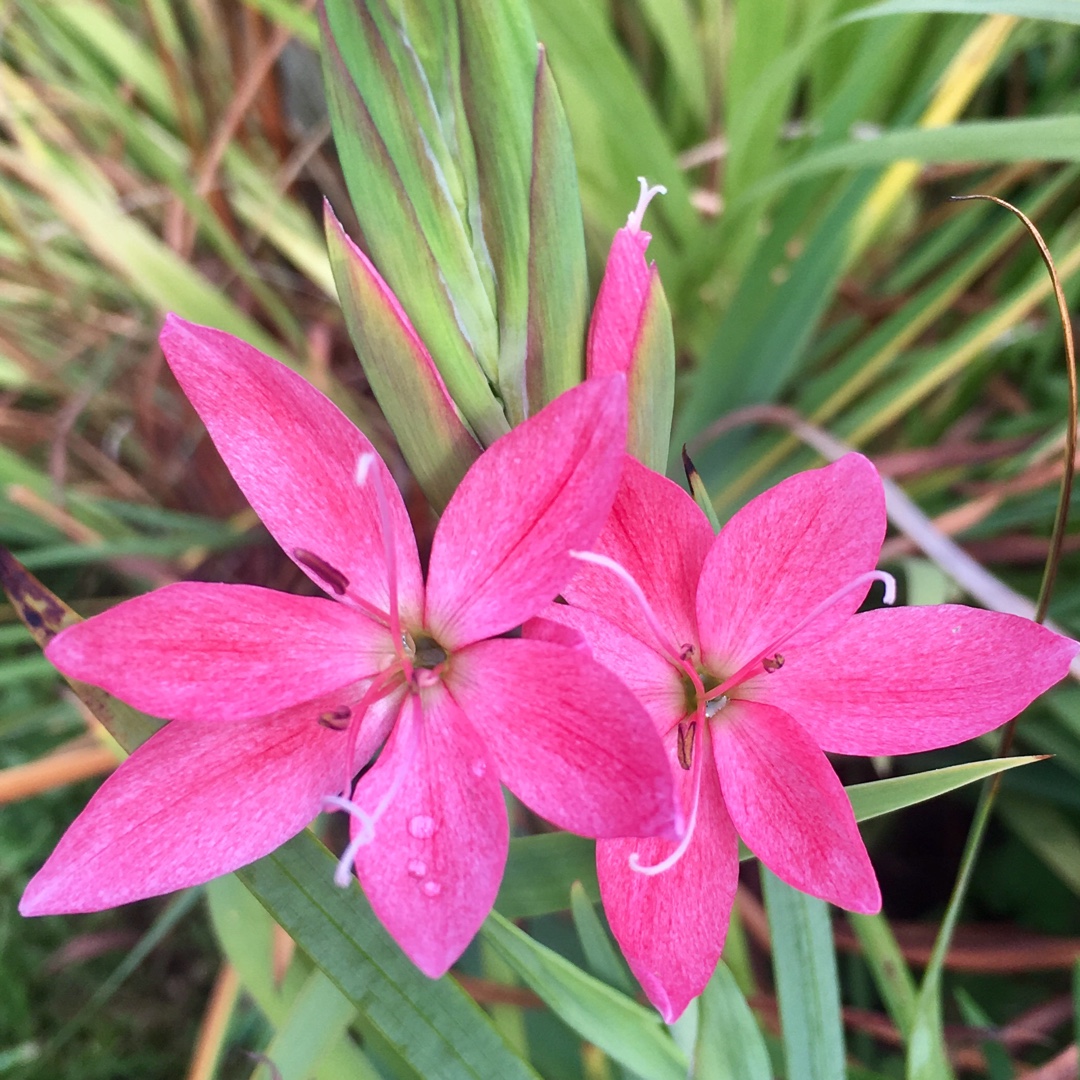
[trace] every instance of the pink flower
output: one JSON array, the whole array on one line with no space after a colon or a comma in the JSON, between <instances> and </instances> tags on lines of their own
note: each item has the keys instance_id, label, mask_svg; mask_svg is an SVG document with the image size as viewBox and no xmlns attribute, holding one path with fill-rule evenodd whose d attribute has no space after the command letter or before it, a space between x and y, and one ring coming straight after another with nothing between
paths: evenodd
<instances>
[{"instance_id":1,"label":"pink flower","mask_svg":"<svg viewBox=\"0 0 1080 1080\"><path fill-rule=\"evenodd\" d=\"M606 840L597 844L601 894L613 930L648 996L670 1022L707 983L722 949L738 873L738 835L770 870L795 887L857 912L876 912L881 905L878 885L843 788L824 754L893 755L928 750L969 739L1004 723L1065 674L1080 645L1015 616L951 605L857 611L873 579L886 522L881 480L868 460L854 453L825 468L794 476L747 504L715 537L702 512L678 486L627 458L614 509L591 560L563 592L573 607L556 606L550 614L584 634L596 656L638 694L662 734L690 826L679 845L659 838Z\"/></svg>"},{"instance_id":2,"label":"pink flower","mask_svg":"<svg viewBox=\"0 0 1080 1080\"><path fill-rule=\"evenodd\" d=\"M199 883L262 857L307 825L329 800L353 816L353 842L342 865L345 883L352 862L377 915L418 967L432 977L442 974L464 949L494 902L506 856L509 830L499 781L555 825L593 836L674 833L675 799L661 744L645 711L589 654L537 637L500 638L548 604L576 567L568 549L594 542L617 490L626 421L622 381L618 376L574 388L488 449L468 472L438 525L425 583L407 513L386 467L352 423L305 380L234 337L170 317L161 338L169 363L244 493L285 552L333 599L289 595L246 585L180 583L134 599L60 633L46 651L60 670L172 722L134 753L101 788L25 891L23 914L89 911ZM386 743L348 800L352 777Z\"/></svg>"}]
</instances>

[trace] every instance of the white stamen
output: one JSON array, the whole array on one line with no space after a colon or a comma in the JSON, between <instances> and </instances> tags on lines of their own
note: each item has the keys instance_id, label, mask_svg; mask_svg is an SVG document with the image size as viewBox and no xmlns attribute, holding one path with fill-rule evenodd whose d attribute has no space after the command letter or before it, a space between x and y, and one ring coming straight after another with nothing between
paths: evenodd
<instances>
[{"instance_id":1,"label":"white stamen","mask_svg":"<svg viewBox=\"0 0 1080 1080\"><path fill-rule=\"evenodd\" d=\"M376 831L375 827L397 794L411 766L418 736L410 729L404 728L406 711L404 707L399 717L399 729L396 733L396 739L407 739L408 752L398 766L390 786L381 798L374 811L370 814L352 800L336 795L324 796L322 803L324 809L337 809L345 812L361 823L361 830L350 841L337 864L334 875L334 883L341 888L347 887L351 880L354 862L360 849L375 840ZM418 697L414 695L411 699L415 712L423 710ZM419 718L414 715L413 720L418 722Z\"/></svg>"},{"instance_id":2,"label":"white stamen","mask_svg":"<svg viewBox=\"0 0 1080 1080\"><path fill-rule=\"evenodd\" d=\"M858 576L839 589L819 604L791 630L765 651L763 655L771 656L779 652L788 641L847 594L863 587L867 587L875 581L880 581L884 587L883 604L892 605L896 598L896 580L889 572L874 570Z\"/></svg>"},{"instance_id":3,"label":"white stamen","mask_svg":"<svg viewBox=\"0 0 1080 1080\"><path fill-rule=\"evenodd\" d=\"M681 859L687 850L693 837L696 827L700 798L702 759L708 751L707 740L707 725L702 725L699 743L694 754L693 796L691 810L684 834L675 850L659 863L652 865L641 865L639 852L632 852L628 860L630 868L637 873L647 876L656 876L671 868Z\"/></svg>"},{"instance_id":4,"label":"white stamen","mask_svg":"<svg viewBox=\"0 0 1080 1080\"><path fill-rule=\"evenodd\" d=\"M641 230L644 215L649 204L657 194L667 194L667 188L662 185L649 186L645 177L639 176L638 178L641 189L637 205L628 217L626 227L636 232Z\"/></svg>"},{"instance_id":5,"label":"white stamen","mask_svg":"<svg viewBox=\"0 0 1080 1080\"><path fill-rule=\"evenodd\" d=\"M767 648L758 652L754 658L707 695L708 701L718 698L760 669L764 659L777 656L785 644L847 594L861 588L867 588L875 581L881 581L884 587L883 603L890 605L896 601L896 581L892 575L885 571L875 570L860 575L848 582L820 603L793 628L785 633Z\"/></svg>"},{"instance_id":6,"label":"white stamen","mask_svg":"<svg viewBox=\"0 0 1080 1080\"><path fill-rule=\"evenodd\" d=\"M674 664L681 668L685 666L680 650L670 647L667 635L661 626L641 587L630 573L620 564L611 558L592 552L571 550L569 554L572 558L599 566L613 573L627 586L640 608L661 649Z\"/></svg>"}]
</instances>

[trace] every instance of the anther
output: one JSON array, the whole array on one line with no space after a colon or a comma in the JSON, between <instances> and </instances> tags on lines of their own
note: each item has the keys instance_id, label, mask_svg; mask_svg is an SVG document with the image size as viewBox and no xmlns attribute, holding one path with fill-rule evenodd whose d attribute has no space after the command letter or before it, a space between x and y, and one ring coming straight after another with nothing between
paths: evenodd
<instances>
[{"instance_id":1,"label":"anther","mask_svg":"<svg viewBox=\"0 0 1080 1080\"><path fill-rule=\"evenodd\" d=\"M689 661L694 654L694 645L691 643L686 643L681 646L680 655L680 659L683 661Z\"/></svg>"},{"instance_id":2,"label":"anther","mask_svg":"<svg viewBox=\"0 0 1080 1080\"><path fill-rule=\"evenodd\" d=\"M323 726L335 730L345 730L351 717L351 708L347 706L340 706L319 715L318 722Z\"/></svg>"},{"instance_id":3,"label":"anther","mask_svg":"<svg viewBox=\"0 0 1080 1080\"><path fill-rule=\"evenodd\" d=\"M345 574L317 555L305 549L298 548L293 550L293 556L295 560L318 577L338 596L344 595L350 584Z\"/></svg>"},{"instance_id":4,"label":"anther","mask_svg":"<svg viewBox=\"0 0 1080 1080\"><path fill-rule=\"evenodd\" d=\"M677 737L677 753L680 766L685 770L690 770L692 765L694 744L697 725L695 721L683 721L678 724Z\"/></svg>"},{"instance_id":5,"label":"anther","mask_svg":"<svg viewBox=\"0 0 1080 1080\"><path fill-rule=\"evenodd\" d=\"M762 665L766 673L770 674L780 669L785 662L783 654L777 653L770 657L766 657L762 659Z\"/></svg>"}]
</instances>

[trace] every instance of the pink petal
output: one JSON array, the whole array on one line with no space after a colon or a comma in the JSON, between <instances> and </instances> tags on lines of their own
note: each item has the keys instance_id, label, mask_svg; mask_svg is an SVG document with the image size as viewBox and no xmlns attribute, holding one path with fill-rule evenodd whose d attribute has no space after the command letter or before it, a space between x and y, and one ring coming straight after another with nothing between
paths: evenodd
<instances>
[{"instance_id":1,"label":"pink petal","mask_svg":"<svg viewBox=\"0 0 1080 1080\"><path fill-rule=\"evenodd\" d=\"M389 587L376 490L372 479L362 486L355 481L358 459L375 452L371 444L334 404L299 375L233 336L169 316L161 335L161 345L179 383L200 416L223 459L253 508L285 551L320 588L343 599L360 598L384 612L389 611ZM376 455L374 461L388 498L396 554L399 604L406 622L417 622L422 609L422 578L412 529L403 503L388 469Z\"/></svg>"},{"instance_id":2,"label":"pink petal","mask_svg":"<svg viewBox=\"0 0 1080 1080\"><path fill-rule=\"evenodd\" d=\"M590 655L617 677L632 693L653 719L654 727L663 736L694 711L687 697L688 689L681 672L667 659L651 647L598 614L562 604L551 604L544 612L544 620L560 624L579 636L586 643Z\"/></svg>"},{"instance_id":3,"label":"pink petal","mask_svg":"<svg viewBox=\"0 0 1080 1080\"><path fill-rule=\"evenodd\" d=\"M676 810L670 773L660 740L648 716L630 692L593 659L575 650L543 640L505 639L477 643L454 655L446 685L482 738L495 761L501 781L530 808L558 826L585 836L672 835Z\"/></svg>"},{"instance_id":4,"label":"pink petal","mask_svg":"<svg viewBox=\"0 0 1080 1080\"><path fill-rule=\"evenodd\" d=\"M621 564L640 585L661 627L668 633L667 646L677 652L687 645L697 647L698 639L694 605L700 571L715 537L707 520L688 494L677 485L627 456L613 510L594 550ZM624 585L610 571L584 562L562 593L571 605L596 612L654 648L658 645L638 605Z\"/></svg>"},{"instance_id":5,"label":"pink petal","mask_svg":"<svg viewBox=\"0 0 1080 1080\"><path fill-rule=\"evenodd\" d=\"M24 916L94 911L195 885L238 868L270 853L317 817L323 796L339 791L345 769L346 733L322 727L303 707L289 717L242 721L230 725L173 722L153 736L108 778L62 838L50 858L28 886L19 907Z\"/></svg>"},{"instance_id":6,"label":"pink petal","mask_svg":"<svg viewBox=\"0 0 1080 1080\"><path fill-rule=\"evenodd\" d=\"M872 914L880 909L881 899L874 871L857 828L850 802L829 762L811 738L785 711L756 702L733 700L712 720L713 750L724 800L735 827L750 849L777 875L793 887L853 911Z\"/></svg>"},{"instance_id":7,"label":"pink petal","mask_svg":"<svg viewBox=\"0 0 1080 1080\"><path fill-rule=\"evenodd\" d=\"M987 732L1021 712L1034 699L1065 676L1080 645L1018 616L952 605L873 610L854 616L844 627L823 642L785 651L785 665L773 674L758 677L740 691L788 711L828 752L864 755L890 755L923 751L958 743Z\"/></svg>"},{"instance_id":8,"label":"pink petal","mask_svg":"<svg viewBox=\"0 0 1080 1080\"><path fill-rule=\"evenodd\" d=\"M524 639L545 641L576 650L587 656L592 655L588 641L582 632L562 622L538 616L530 619L522 625L521 634Z\"/></svg>"},{"instance_id":9,"label":"pink petal","mask_svg":"<svg viewBox=\"0 0 1080 1080\"><path fill-rule=\"evenodd\" d=\"M376 821L373 841L359 850L356 866L359 879L378 917L412 961L429 977L440 977L462 953L493 906L508 851L508 822L495 766L484 743L442 686L423 691L423 717L405 716L405 709L412 711L414 698L406 698L395 731L375 766L359 781L353 800L370 813L389 795L384 814Z\"/></svg>"},{"instance_id":10,"label":"pink petal","mask_svg":"<svg viewBox=\"0 0 1080 1080\"><path fill-rule=\"evenodd\" d=\"M631 869L629 858L636 851L643 866L659 864L677 845L656 838L603 840L597 843L597 864L601 895L610 926L639 982L651 1001L669 1024L680 1016L692 998L700 994L711 977L724 944L738 877L737 839L722 799L714 770L704 761L696 833L683 857L669 869L655 876L646 876ZM685 811L689 813L692 796L690 788L692 773L678 766L673 735L668 741L672 769L677 778Z\"/></svg>"},{"instance_id":11,"label":"pink petal","mask_svg":"<svg viewBox=\"0 0 1080 1080\"><path fill-rule=\"evenodd\" d=\"M428 579L426 625L444 646L457 647L513 628L535 614L557 594L578 565L567 553L593 544L610 510L621 470L626 434L625 381L615 375L575 386L492 445L470 469L440 521L433 542Z\"/></svg>"},{"instance_id":12,"label":"pink petal","mask_svg":"<svg viewBox=\"0 0 1080 1080\"><path fill-rule=\"evenodd\" d=\"M656 269L646 262L645 255L651 237L649 233L628 226L617 230L612 243L590 323L587 345L587 370L589 377L629 371L647 295Z\"/></svg>"},{"instance_id":13,"label":"pink petal","mask_svg":"<svg viewBox=\"0 0 1080 1080\"><path fill-rule=\"evenodd\" d=\"M394 654L387 630L355 610L326 599L296 596L252 586L182 582L139 596L61 632L46 648L46 655L67 676L99 686L137 708L157 716L188 721L236 721L263 716L339 690L344 704L357 699L354 684L379 672Z\"/></svg>"},{"instance_id":14,"label":"pink petal","mask_svg":"<svg viewBox=\"0 0 1080 1080\"><path fill-rule=\"evenodd\" d=\"M874 466L859 454L849 454L832 465L792 476L746 504L720 531L705 561L696 598L697 618L707 665L717 674L731 675L792 629L818 605L859 576L875 568L887 522L882 485ZM851 590L788 643L784 648L820 639L837 628L857 610L869 589Z\"/></svg>"}]
</instances>

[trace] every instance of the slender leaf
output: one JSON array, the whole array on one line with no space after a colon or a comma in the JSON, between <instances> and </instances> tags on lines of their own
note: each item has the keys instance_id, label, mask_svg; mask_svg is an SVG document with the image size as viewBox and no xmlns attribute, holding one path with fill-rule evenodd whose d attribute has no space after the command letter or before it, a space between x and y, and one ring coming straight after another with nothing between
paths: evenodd
<instances>
[{"instance_id":1,"label":"slender leaf","mask_svg":"<svg viewBox=\"0 0 1080 1080\"><path fill-rule=\"evenodd\" d=\"M762 879L770 929L774 969L784 1046L788 1080L845 1080L844 1047L837 968L827 903L792 889L763 866Z\"/></svg>"},{"instance_id":2,"label":"slender leaf","mask_svg":"<svg viewBox=\"0 0 1080 1080\"><path fill-rule=\"evenodd\" d=\"M494 911L482 927L482 934L531 989L535 991L560 1018L583 1037L636 1073L651 1080L685 1080L687 1064L657 1014L582 971L559 954L538 943Z\"/></svg>"},{"instance_id":3,"label":"slender leaf","mask_svg":"<svg viewBox=\"0 0 1080 1080\"><path fill-rule=\"evenodd\" d=\"M726 964L721 960L700 999L697 1040L691 1077L695 1080L770 1080L773 1075L765 1042L755 1017Z\"/></svg>"},{"instance_id":4,"label":"slender leaf","mask_svg":"<svg viewBox=\"0 0 1080 1080\"><path fill-rule=\"evenodd\" d=\"M236 874L346 997L364 1013L365 1023L375 1030L395 1054L422 1076L437 1076L451 1080L486 1080L494 1075L513 1080L536 1080L535 1073L503 1041L481 1009L450 979L430 980L417 970L383 929L356 883L342 891L333 884L334 858L307 830L270 855Z\"/></svg>"},{"instance_id":5,"label":"slender leaf","mask_svg":"<svg viewBox=\"0 0 1080 1080\"><path fill-rule=\"evenodd\" d=\"M588 967L592 974L614 988L628 994L634 993L634 987L626 966L603 923L596 912L593 901L587 894L581 883L575 881L570 889L571 913Z\"/></svg>"}]
</instances>

